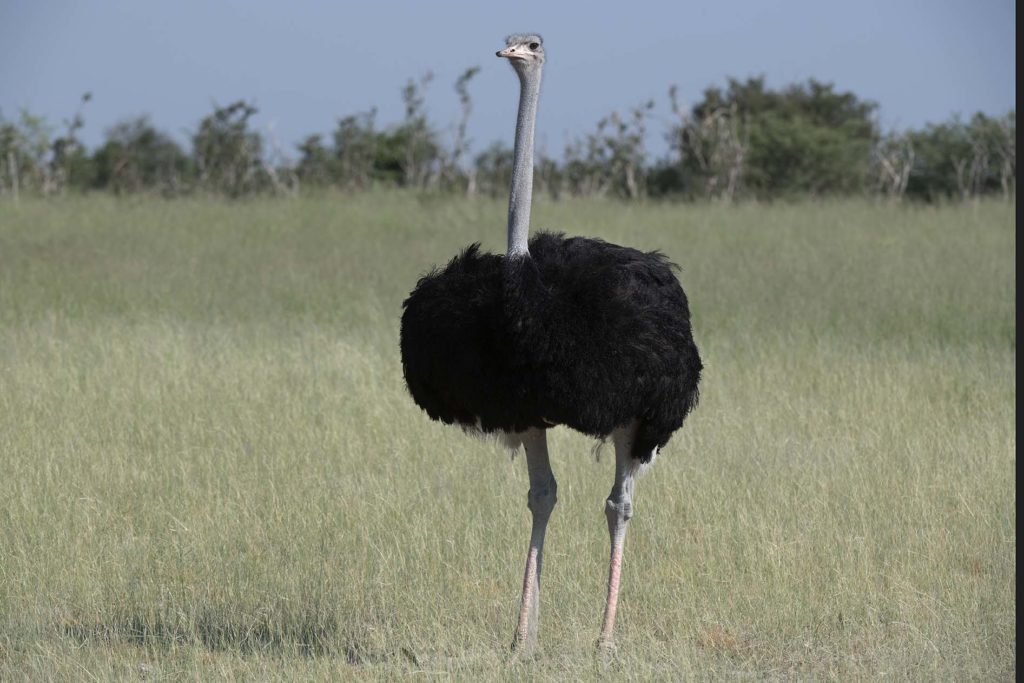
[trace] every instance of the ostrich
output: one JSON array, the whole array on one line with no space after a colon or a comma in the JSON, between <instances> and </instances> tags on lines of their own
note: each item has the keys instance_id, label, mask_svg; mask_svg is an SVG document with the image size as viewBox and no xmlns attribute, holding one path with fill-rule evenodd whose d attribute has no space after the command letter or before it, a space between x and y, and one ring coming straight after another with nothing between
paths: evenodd
<instances>
[{"instance_id":1,"label":"ostrich","mask_svg":"<svg viewBox=\"0 0 1024 683\"><path fill-rule=\"evenodd\" d=\"M421 278L403 305L400 343L405 380L413 399L432 419L485 433L502 433L513 446L524 445L529 476L528 507L532 514L532 526L513 649L528 654L536 648L543 546L547 524L556 502L556 481L549 462L545 430L560 424L614 444L616 460L614 484L605 506L611 546L606 605L598 645L611 650L626 529L633 512L634 483L641 469L652 461L697 402L701 362L692 336L687 300L670 263L660 252L647 253L597 240L542 232L528 240L533 178L534 126L545 54L540 35L511 35L496 56L507 59L521 81L508 218L507 253L503 256L481 252L479 243L469 246L440 270L436 269Z\"/></svg>"}]
</instances>

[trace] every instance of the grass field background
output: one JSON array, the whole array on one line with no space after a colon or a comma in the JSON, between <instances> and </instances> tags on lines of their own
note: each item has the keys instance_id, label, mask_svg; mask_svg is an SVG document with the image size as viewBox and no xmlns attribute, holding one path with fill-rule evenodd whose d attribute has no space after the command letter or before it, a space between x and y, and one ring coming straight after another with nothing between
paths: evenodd
<instances>
[{"instance_id":1,"label":"grass field background","mask_svg":"<svg viewBox=\"0 0 1024 683\"><path fill-rule=\"evenodd\" d=\"M495 251L504 246L504 203L379 194L233 203L205 200L69 198L0 207L0 679L349 678L427 674L465 678L747 678L1011 680L1015 673L1015 223L1012 203L901 208L856 202L715 206L589 202L537 203L533 224L665 252L680 265L705 366L701 404L639 485L624 566L616 659L605 668L594 657L607 569L608 538L602 505L614 478L611 449L596 461L591 440L553 429L550 448L560 493L547 540L538 658L521 663L508 657L529 530L525 464L496 445L428 421L404 391L397 342L401 301L422 273L476 239Z\"/></svg>"}]
</instances>

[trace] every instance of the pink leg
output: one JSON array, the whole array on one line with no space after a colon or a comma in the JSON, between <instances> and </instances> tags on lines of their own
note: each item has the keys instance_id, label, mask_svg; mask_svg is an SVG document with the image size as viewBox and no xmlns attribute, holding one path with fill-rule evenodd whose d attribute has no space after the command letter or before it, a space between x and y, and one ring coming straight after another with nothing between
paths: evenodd
<instances>
[{"instance_id":1,"label":"pink leg","mask_svg":"<svg viewBox=\"0 0 1024 683\"><path fill-rule=\"evenodd\" d=\"M611 547L607 597L600 637L598 643L601 648L614 648L613 630L616 616L626 529L631 516L630 503L618 504L609 499L606 504L606 514L608 518L611 541Z\"/></svg>"},{"instance_id":2,"label":"pink leg","mask_svg":"<svg viewBox=\"0 0 1024 683\"><path fill-rule=\"evenodd\" d=\"M537 570L537 560L540 549L531 543L526 563L523 582L520 612L512 647L516 650L520 649L528 654L535 650L537 639L537 623L539 616L539 574Z\"/></svg>"},{"instance_id":3,"label":"pink leg","mask_svg":"<svg viewBox=\"0 0 1024 683\"><path fill-rule=\"evenodd\" d=\"M614 638L613 634L616 615L626 531L632 514L633 489L638 463L633 460L631 453L633 437L635 433L635 424L617 431L613 435L616 451L616 481L606 502L606 512L611 544L607 599L601 631L598 641L598 647L602 650L614 650Z\"/></svg>"},{"instance_id":4,"label":"pink leg","mask_svg":"<svg viewBox=\"0 0 1024 683\"><path fill-rule=\"evenodd\" d=\"M530 656L536 648L539 616L540 581L543 557L543 547L547 524L556 501L557 484L550 468L546 444L546 436L544 430L532 430L524 435L523 442L525 446L530 479L528 505L533 517L531 536L524 574L520 613L511 649Z\"/></svg>"}]
</instances>

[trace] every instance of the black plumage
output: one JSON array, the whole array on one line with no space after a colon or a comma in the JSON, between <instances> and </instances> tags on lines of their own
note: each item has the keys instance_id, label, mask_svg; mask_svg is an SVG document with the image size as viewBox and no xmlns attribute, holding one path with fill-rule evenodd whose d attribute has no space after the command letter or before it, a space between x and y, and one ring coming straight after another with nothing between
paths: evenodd
<instances>
[{"instance_id":1,"label":"black plumage","mask_svg":"<svg viewBox=\"0 0 1024 683\"><path fill-rule=\"evenodd\" d=\"M515 432L561 424L599 439L636 419L639 425L631 456L644 462L677 431L696 402L702 365L692 336L687 299L669 261L660 252L644 252L594 239L540 232L529 241L529 254L502 256L481 252L478 244L471 245L444 267L422 277L404 304L400 343L405 379L413 399L433 419L491 432Z\"/></svg>"}]
</instances>

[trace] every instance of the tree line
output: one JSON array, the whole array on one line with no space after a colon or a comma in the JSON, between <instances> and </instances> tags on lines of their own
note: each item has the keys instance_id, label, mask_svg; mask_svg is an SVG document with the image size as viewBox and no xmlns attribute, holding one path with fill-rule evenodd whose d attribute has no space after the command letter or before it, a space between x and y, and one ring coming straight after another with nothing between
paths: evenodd
<instances>
[{"instance_id":1,"label":"tree line","mask_svg":"<svg viewBox=\"0 0 1024 683\"><path fill-rule=\"evenodd\" d=\"M560 161L541 152L536 159L535 188L551 196L736 200L859 195L924 201L965 200L987 195L1015 195L1015 110L997 118L981 113L907 131L881 131L877 104L813 79L775 90L767 87L763 78L729 79L725 87L709 87L692 107L681 106L675 86L666 93L671 119L660 132L668 142L669 154L653 160L645 146L656 102L650 101L602 117L595 129L568 142ZM0 113L0 197L18 197L20 193L50 195L72 191L108 191L116 194L157 193L169 197L201 192L235 198L258 194L294 195L305 189L334 187L353 192L388 186L462 194L504 195L510 183L512 148L497 142L473 155L466 131L473 109L469 86L478 68L463 71L453 86L461 108L451 141L444 143L438 124L428 119L424 94L433 81L431 74L407 82L400 92L405 110L401 121L382 126L374 109L341 117L331 135L308 134L290 155L251 124L258 108L244 100L216 106L194 126L187 150L144 116L125 120L107 129L103 143L91 152L78 140L90 94L83 95L78 110L59 127L25 110L10 121Z\"/></svg>"}]
</instances>

